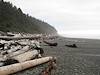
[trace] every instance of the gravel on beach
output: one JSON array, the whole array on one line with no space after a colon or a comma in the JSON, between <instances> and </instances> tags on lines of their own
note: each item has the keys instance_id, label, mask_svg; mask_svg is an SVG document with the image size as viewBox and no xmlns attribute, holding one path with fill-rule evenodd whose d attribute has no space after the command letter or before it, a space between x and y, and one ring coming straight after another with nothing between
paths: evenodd
<instances>
[{"instance_id":1,"label":"gravel on beach","mask_svg":"<svg viewBox=\"0 0 100 75\"><path fill-rule=\"evenodd\" d=\"M54 46L49 46L42 42L42 44L41 45L44 50L46 56L49 55L47 56L52 56L57 57L57 68L54 72L54 75L100 75L100 40L96 40L84 39L77 39L71 38L73 39L69 38L60 37L55 40L53 41L58 43L58 45L53 47ZM39 73L45 68L43 67L47 65L45 63L44 65L40 65L37 67L32 68L21 72L19 72L15 74L12 75L39 75ZM73 48L65 46L67 44L76 44L77 46L77 48Z\"/></svg>"}]
</instances>

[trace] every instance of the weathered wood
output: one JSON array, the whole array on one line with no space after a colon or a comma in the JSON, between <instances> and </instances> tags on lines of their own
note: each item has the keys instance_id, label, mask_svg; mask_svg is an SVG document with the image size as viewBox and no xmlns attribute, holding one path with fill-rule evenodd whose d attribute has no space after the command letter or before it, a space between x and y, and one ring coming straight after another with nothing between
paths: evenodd
<instances>
[{"instance_id":1,"label":"weathered wood","mask_svg":"<svg viewBox=\"0 0 100 75\"><path fill-rule=\"evenodd\" d=\"M6 51L9 53L11 53L17 51L19 49L21 49L21 46L17 46L14 48Z\"/></svg>"},{"instance_id":2,"label":"weathered wood","mask_svg":"<svg viewBox=\"0 0 100 75\"><path fill-rule=\"evenodd\" d=\"M5 55L0 56L0 61L4 61L8 59L18 55L26 52L29 50L29 46L25 46L25 47L20 50L19 50L15 52L10 53Z\"/></svg>"},{"instance_id":3,"label":"weathered wood","mask_svg":"<svg viewBox=\"0 0 100 75\"><path fill-rule=\"evenodd\" d=\"M56 58L52 59L52 60L48 62L48 66L46 67L45 68L39 75L52 75L52 70L56 70L57 65L56 64Z\"/></svg>"},{"instance_id":4,"label":"weathered wood","mask_svg":"<svg viewBox=\"0 0 100 75\"><path fill-rule=\"evenodd\" d=\"M59 44L52 42L44 41L44 43L48 44L50 46L57 46Z\"/></svg>"},{"instance_id":5,"label":"weathered wood","mask_svg":"<svg viewBox=\"0 0 100 75\"><path fill-rule=\"evenodd\" d=\"M66 45L64 46L75 48L77 48L76 44L71 44L73 45Z\"/></svg>"},{"instance_id":6,"label":"weathered wood","mask_svg":"<svg viewBox=\"0 0 100 75\"><path fill-rule=\"evenodd\" d=\"M29 46L26 46L22 48L22 49L15 52L14 52L7 54L11 57L24 53L29 50Z\"/></svg>"},{"instance_id":7,"label":"weathered wood","mask_svg":"<svg viewBox=\"0 0 100 75\"><path fill-rule=\"evenodd\" d=\"M34 51L29 51L19 55L13 57L13 59L15 59L19 61L19 62L23 62L34 58L40 53L36 50L32 50Z\"/></svg>"},{"instance_id":8,"label":"weathered wood","mask_svg":"<svg viewBox=\"0 0 100 75\"><path fill-rule=\"evenodd\" d=\"M31 43L31 41L20 41L22 42L18 42L21 46L30 45Z\"/></svg>"},{"instance_id":9,"label":"weathered wood","mask_svg":"<svg viewBox=\"0 0 100 75\"><path fill-rule=\"evenodd\" d=\"M53 59L53 57L45 57L37 59L36 59L24 62L20 63L18 63L6 66L2 67L0 67L0 75L7 75L12 74L25 69L35 66L45 63Z\"/></svg>"}]
</instances>

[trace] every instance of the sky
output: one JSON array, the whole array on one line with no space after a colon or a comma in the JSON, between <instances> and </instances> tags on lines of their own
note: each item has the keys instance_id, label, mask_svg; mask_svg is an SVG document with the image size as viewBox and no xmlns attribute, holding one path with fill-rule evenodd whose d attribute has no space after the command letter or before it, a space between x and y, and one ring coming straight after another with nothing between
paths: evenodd
<instances>
[{"instance_id":1,"label":"sky","mask_svg":"<svg viewBox=\"0 0 100 75\"><path fill-rule=\"evenodd\" d=\"M67 36L78 37L99 37L100 39L100 0L6 0L4 1L9 1L11 2L18 7L20 7L24 13L28 14L39 19L49 23L50 25L54 26L57 30L59 34L67 34Z\"/></svg>"}]
</instances>

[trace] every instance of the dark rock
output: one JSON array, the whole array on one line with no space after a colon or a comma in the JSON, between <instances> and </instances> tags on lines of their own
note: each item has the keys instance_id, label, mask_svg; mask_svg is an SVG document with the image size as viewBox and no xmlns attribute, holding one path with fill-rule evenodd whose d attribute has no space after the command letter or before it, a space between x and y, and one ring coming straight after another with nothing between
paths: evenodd
<instances>
[{"instance_id":1,"label":"dark rock","mask_svg":"<svg viewBox=\"0 0 100 75\"><path fill-rule=\"evenodd\" d=\"M77 48L76 44L71 44L73 45L66 45L64 46L75 48Z\"/></svg>"},{"instance_id":2,"label":"dark rock","mask_svg":"<svg viewBox=\"0 0 100 75\"><path fill-rule=\"evenodd\" d=\"M57 46L59 44L57 43L53 43L45 41L43 42L47 44L50 46Z\"/></svg>"}]
</instances>

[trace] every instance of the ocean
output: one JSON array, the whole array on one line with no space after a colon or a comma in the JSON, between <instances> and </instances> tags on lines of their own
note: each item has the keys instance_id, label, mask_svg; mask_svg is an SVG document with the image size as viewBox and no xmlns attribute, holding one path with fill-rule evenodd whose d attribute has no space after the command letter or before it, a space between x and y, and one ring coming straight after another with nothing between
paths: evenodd
<instances>
[{"instance_id":1,"label":"ocean","mask_svg":"<svg viewBox=\"0 0 100 75\"><path fill-rule=\"evenodd\" d=\"M100 34L60 34L60 36L71 38L77 38L90 39L100 39Z\"/></svg>"}]
</instances>

